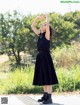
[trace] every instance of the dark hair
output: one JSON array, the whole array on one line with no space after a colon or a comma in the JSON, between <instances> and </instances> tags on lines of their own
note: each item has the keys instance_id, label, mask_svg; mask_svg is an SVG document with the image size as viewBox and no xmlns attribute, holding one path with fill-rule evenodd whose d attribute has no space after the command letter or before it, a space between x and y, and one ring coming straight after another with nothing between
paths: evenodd
<instances>
[{"instance_id":1,"label":"dark hair","mask_svg":"<svg viewBox=\"0 0 80 105\"><path fill-rule=\"evenodd\" d=\"M52 29L51 25L49 25L50 33L50 40L51 38L53 33L53 29ZM46 26L46 23L45 24Z\"/></svg>"},{"instance_id":2,"label":"dark hair","mask_svg":"<svg viewBox=\"0 0 80 105\"><path fill-rule=\"evenodd\" d=\"M51 26L50 26L49 30L50 28L50 36L52 36L53 31L52 33L53 30Z\"/></svg>"}]
</instances>

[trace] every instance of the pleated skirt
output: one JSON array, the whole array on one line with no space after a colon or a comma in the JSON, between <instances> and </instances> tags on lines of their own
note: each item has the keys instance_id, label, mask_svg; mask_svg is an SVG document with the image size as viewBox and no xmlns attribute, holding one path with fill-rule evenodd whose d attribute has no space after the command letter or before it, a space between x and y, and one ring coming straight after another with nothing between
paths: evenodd
<instances>
[{"instance_id":1,"label":"pleated skirt","mask_svg":"<svg viewBox=\"0 0 80 105\"><path fill-rule=\"evenodd\" d=\"M42 86L43 85L49 85L58 84L58 80L55 70L51 55L49 51L39 51L37 54L36 58L35 67L34 73L33 84L34 85Z\"/></svg>"}]
</instances>

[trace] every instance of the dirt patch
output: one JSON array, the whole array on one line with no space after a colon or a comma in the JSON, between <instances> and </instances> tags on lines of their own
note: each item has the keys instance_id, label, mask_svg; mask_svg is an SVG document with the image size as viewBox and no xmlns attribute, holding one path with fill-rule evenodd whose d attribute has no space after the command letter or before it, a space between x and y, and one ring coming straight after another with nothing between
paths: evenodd
<instances>
[{"instance_id":1,"label":"dirt patch","mask_svg":"<svg viewBox=\"0 0 80 105\"><path fill-rule=\"evenodd\" d=\"M6 55L0 55L0 64L5 62L9 60L9 57Z\"/></svg>"}]
</instances>

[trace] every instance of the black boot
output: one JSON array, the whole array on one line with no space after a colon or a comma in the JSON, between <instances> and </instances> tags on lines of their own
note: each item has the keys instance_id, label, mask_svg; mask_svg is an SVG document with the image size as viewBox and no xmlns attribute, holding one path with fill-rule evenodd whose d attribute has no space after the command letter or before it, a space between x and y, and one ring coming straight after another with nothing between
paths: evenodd
<instances>
[{"instance_id":1,"label":"black boot","mask_svg":"<svg viewBox=\"0 0 80 105\"><path fill-rule=\"evenodd\" d=\"M43 104L52 104L52 101L51 94L48 94L47 92L47 97L46 98L43 102Z\"/></svg>"},{"instance_id":2,"label":"black boot","mask_svg":"<svg viewBox=\"0 0 80 105\"><path fill-rule=\"evenodd\" d=\"M43 97L42 95L41 99L38 99L38 102L43 102L47 97L47 92L44 92Z\"/></svg>"}]
</instances>

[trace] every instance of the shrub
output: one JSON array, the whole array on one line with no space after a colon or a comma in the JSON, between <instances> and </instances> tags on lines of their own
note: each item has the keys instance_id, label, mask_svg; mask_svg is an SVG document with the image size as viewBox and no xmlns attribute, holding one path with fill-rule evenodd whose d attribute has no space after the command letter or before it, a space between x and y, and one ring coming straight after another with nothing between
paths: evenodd
<instances>
[{"instance_id":1,"label":"shrub","mask_svg":"<svg viewBox=\"0 0 80 105\"><path fill-rule=\"evenodd\" d=\"M67 45L64 46L60 47L62 48L58 47L54 50L53 48L51 55L52 53L52 56L54 60L55 66L60 67L69 68L73 66L71 65L78 65L76 64L80 65L80 48L74 45L71 45L67 46L69 45L65 46Z\"/></svg>"}]
</instances>

